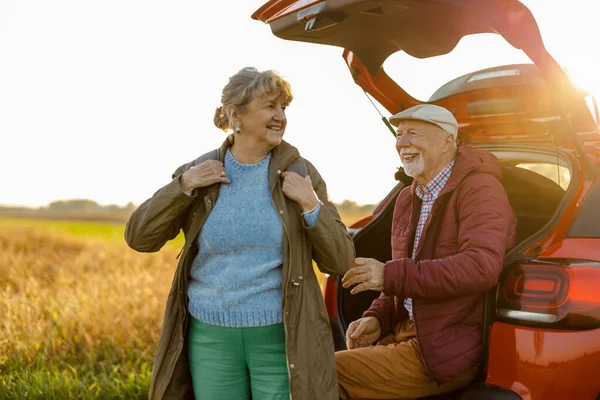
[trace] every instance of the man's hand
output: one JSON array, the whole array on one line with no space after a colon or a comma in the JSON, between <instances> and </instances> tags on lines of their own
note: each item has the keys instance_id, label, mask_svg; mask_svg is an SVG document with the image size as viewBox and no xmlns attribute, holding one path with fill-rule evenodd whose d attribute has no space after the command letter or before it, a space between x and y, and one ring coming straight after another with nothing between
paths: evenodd
<instances>
[{"instance_id":1,"label":"man's hand","mask_svg":"<svg viewBox=\"0 0 600 400\"><path fill-rule=\"evenodd\" d=\"M351 349L363 347L367 347L374 343L381 335L381 327L378 318L372 317L364 317L352 322L348 327L346 334L346 344L348 349Z\"/></svg>"},{"instance_id":2,"label":"man's hand","mask_svg":"<svg viewBox=\"0 0 600 400\"><path fill-rule=\"evenodd\" d=\"M206 187L218 182L228 184L232 182L226 176L223 163L221 161L213 160L207 160L200 164L192 167L184 173L180 178L181 187L183 192L190 192L194 189L200 187Z\"/></svg>"},{"instance_id":3,"label":"man's hand","mask_svg":"<svg viewBox=\"0 0 600 400\"><path fill-rule=\"evenodd\" d=\"M371 258L356 258L354 263L349 271L346 273L342 279L343 287L347 288L353 285L358 285L351 290L351 294L356 294L366 290L383 291L384 287L384 278L385 264Z\"/></svg>"},{"instance_id":4,"label":"man's hand","mask_svg":"<svg viewBox=\"0 0 600 400\"><path fill-rule=\"evenodd\" d=\"M309 211L315 208L319 202L319 200L313 188L310 176L303 177L294 172L288 171L284 171L281 175L283 180L282 185L282 190L285 196L297 202L305 212Z\"/></svg>"}]
</instances>

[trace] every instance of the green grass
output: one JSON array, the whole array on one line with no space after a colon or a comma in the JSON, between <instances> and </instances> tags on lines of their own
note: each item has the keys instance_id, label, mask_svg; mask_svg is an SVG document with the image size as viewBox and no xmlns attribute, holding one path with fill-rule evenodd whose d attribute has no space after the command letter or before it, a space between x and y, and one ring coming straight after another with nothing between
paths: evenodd
<instances>
[{"instance_id":1,"label":"green grass","mask_svg":"<svg viewBox=\"0 0 600 400\"><path fill-rule=\"evenodd\" d=\"M0 399L47 400L54 399L58 400L67 399L147 399L152 367L151 360L137 361L131 357L119 357L115 354L100 362L91 359L86 363L82 363L80 359L71 363L64 361L55 361L42 357L35 365L24 365L21 359L15 356L14 365L6 365L8 373L0 373Z\"/></svg>"},{"instance_id":2,"label":"green grass","mask_svg":"<svg viewBox=\"0 0 600 400\"><path fill-rule=\"evenodd\" d=\"M79 237L103 239L110 241L124 241L125 224L120 223L89 221L67 220L40 219L0 217L0 229L4 226L14 226L18 224L23 227L27 227L42 228L54 233L65 233L74 236ZM181 247L184 243L184 239L182 234L181 234L167 244Z\"/></svg>"},{"instance_id":3,"label":"green grass","mask_svg":"<svg viewBox=\"0 0 600 400\"><path fill-rule=\"evenodd\" d=\"M124 240L124 233L125 225L117 223L64 220L56 220L38 219L20 218L0 217L0 227L11 225L9 226L19 225L25 227L45 228L52 231L66 233L76 236L92 237L113 240Z\"/></svg>"}]
</instances>

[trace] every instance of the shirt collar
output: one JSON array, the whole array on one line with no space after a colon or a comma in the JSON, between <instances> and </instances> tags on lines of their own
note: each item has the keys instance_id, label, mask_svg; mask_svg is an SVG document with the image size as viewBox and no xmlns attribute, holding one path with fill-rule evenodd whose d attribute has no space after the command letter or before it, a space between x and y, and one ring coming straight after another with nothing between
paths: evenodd
<instances>
[{"instance_id":1,"label":"shirt collar","mask_svg":"<svg viewBox=\"0 0 600 400\"><path fill-rule=\"evenodd\" d=\"M425 186L419 183L417 184L416 191L417 196L422 199L427 193L431 193L434 199L436 199L447 182L451 174L454 163L454 160L452 160Z\"/></svg>"}]
</instances>

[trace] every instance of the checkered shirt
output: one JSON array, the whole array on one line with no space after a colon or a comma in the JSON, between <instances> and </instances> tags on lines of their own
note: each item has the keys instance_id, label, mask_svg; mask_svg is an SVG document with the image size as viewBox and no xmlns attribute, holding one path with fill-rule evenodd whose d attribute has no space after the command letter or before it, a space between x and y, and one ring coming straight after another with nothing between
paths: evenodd
<instances>
[{"instance_id":1,"label":"checkered shirt","mask_svg":"<svg viewBox=\"0 0 600 400\"><path fill-rule=\"evenodd\" d=\"M415 234L414 243L411 259L415 257L418 245L423 231L427 223L433 206L441 191L450 177L454 163L453 159L448 165L425 186L418 184L415 191L417 195L422 201L420 215ZM404 301L404 306L407 310L409 314L409 318L413 321L413 314L412 299L407 297Z\"/></svg>"}]
</instances>

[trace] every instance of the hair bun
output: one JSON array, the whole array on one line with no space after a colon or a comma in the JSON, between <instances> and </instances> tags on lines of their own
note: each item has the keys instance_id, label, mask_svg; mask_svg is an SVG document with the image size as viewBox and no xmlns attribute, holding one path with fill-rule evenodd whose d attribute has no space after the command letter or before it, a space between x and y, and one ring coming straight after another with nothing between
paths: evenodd
<instances>
[{"instance_id":1,"label":"hair bun","mask_svg":"<svg viewBox=\"0 0 600 400\"><path fill-rule=\"evenodd\" d=\"M228 130L229 126L228 118L225 114L222 106L216 108L214 118L214 123L216 127L226 132Z\"/></svg>"}]
</instances>

